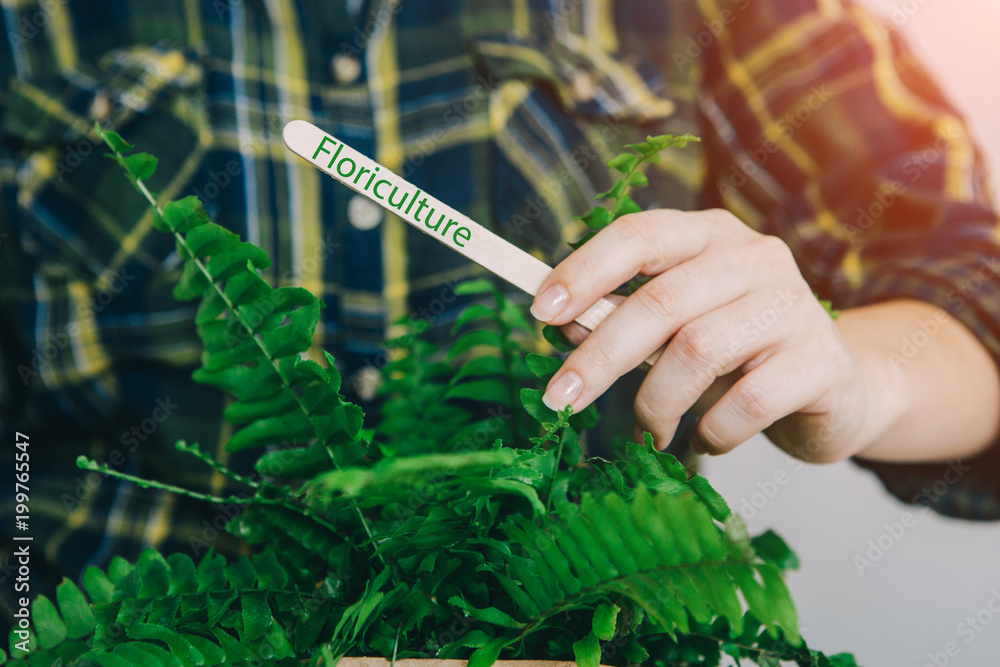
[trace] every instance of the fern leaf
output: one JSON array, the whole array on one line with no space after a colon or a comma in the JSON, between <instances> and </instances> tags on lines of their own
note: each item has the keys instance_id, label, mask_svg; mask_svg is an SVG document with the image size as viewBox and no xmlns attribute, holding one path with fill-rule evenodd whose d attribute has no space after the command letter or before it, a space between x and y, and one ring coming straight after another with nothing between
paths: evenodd
<instances>
[{"instance_id":1,"label":"fern leaf","mask_svg":"<svg viewBox=\"0 0 1000 667\"><path fill-rule=\"evenodd\" d=\"M372 467L335 470L313 478L306 487L307 496L317 501L328 500L337 495L355 498L363 505L384 503L387 499L408 495L414 483L445 473L462 473L477 477L484 472L508 465L515 460L516 454L509 450L499 450L492 452L475 452L456 454L434 454L384 459Z\"/></svg>"},{"instance_id":2,"label":"fern leaf","mask_svg":"<svg viewBox=\"0 0 1000 667\"><path fill-rule=\"evenodd\" d=\"M67 638L67 627L53 603L44 596L38 596L32 606L32 615L35 633L39 644L42 648L50 648L61 642Z\"/></svg>"},{"instance_id":3,"label":"fern leaf","mask_svg":"<svg viewBox=\"0 0 1000 667\"><path fill-rule=\"evenodd\" d=\"M87 636L92 633L96 626L96 620L88 605L85 597L78 587L71 581L65 578L56 590L57 601L66 627L66 637L70 639L77 639Z\"/></svg>"},{"instance_id":4,"label":"fern leaf","mask_svg":"<svg viewBox=\"0 0 1000 667\"><path fill-rule=\"evenodd\" d=\"M501 650L512 643L512 640L501 637L499 637L492 640L484 646L473 653L467 662L467 667L490 667L499 657Z\"/></svg>"},{"instance_id":5,"label":"fern leaf","mask_svg":"<svg viewBox=\"0 0 1000 667\"><path fill-rule=\"evenodd\" d=\"M273 620L264 592L254 592L242 596L241 607L243 623L243 632L240 639L245 642L258 640L265 635Z\"/></svg>"},{"instance_id":6,"label":"fern leaf","mask_svg":"<svg viewBox=\"0 0 1000 667\"><path fill-rule=\"evenodd\" d=\"M503 342L499 334L492 330L478 330L463 335L450 347L447 354L447 358L451 360L465 352L479 346L484 346L492 348L499 348Z\"/></svg>"},{"instance_id":7,"label":"fern leaf","mask_svg":"<svg viewBox=\"0 0 1000 667\"><path fill-rule=\"evenodd\" d=\"M444 400L457 399L468 399L487 403L504 405L510 407L514 406L509 384L503 380L491 378L468 381L457 385L448 390L444 396Z\"/></svg>"},{"instance_id":8,"label":"fern leaf","mask_svg":"<svg viewBox=\"0 0 1000 667\"><path fill-rule=\"evenodd\" d=\"M162 642L168 646L171 652L179 657L187 664L201 665L205 663L204 656L184 636L177 632L168 628L146 623L136 623L125 627L126 634L129 638L139 640L153 640Z\"/></svg>"},{"instance_id":9,"label":"fern leaf","mask_svg":"<svg viewBox=\"0 0 1000 667\"><path fill-rule=\"evenodd\" d=\"M546 381L552 377L562 366L563 360L553 357L533 353L528 355L526 359L526 363L533 374L541 380Z\"/></svg>"},{"instance_id":10,"label":"fern leaf","mask_svg":"<svg viewBox=\"0 0 1000 667\"><path fill-rule=\"evenodd\" d=\"M599 667L601 651L599 638L591 631L582 639L573 644L573 649L577 667Z\"/></svg>"},{"instance_id":11,"label":"fern leaf","mask_svg":"<svg viewBox=\"0 0 1000 667\"><path fill-rule=\"evenodd\" d=\"M82 579L88 596L97 604L105 604L111 601L114 584L109 580L107 575L94 566L89 566L84 572Z\"/></svg>"},{"instance_id":12,"label":"fern leaf","mask_svg":"<svg viewBox=\"0 0 1000 667\"><path fill-rule=\"evenodd\" d=\"M452 326L451 331L452 335L470 323L483 320L492 320L495 316L494 310L482 304L474 303L463 310Z\"/></svg>"},{"instance_id":13,"label":"fern leaf","mask_svg":"<svg viewBox=\"0 0 1000 667\"><path fill-rule=\"evenodd\" d=\"M460 284L455 288L455 293L461 295L488 294L494 293L496 289L490 281L484 278L470 279Z\"/></svg>"},{"instance_id":14,"label":"fern leaf","mask_svg":"<svg viewBox=\"0 0 1000 667\"><path fill-rule=\"evenodd\" d=\"M503 376L507 373L508 366L501 357L489 355L477 357L466 362L459 368L452 377L450 382L452 386L463 380L471 378L477 378Z\"/></svg>"},{"instance_id":15,"label":"fern leaf","mask_svg":"<svg viewBox=\"0 0 1000 667\"><path fill-rule=\"evenodd\" d=\"M592 625L594 634L600 639L606 641L613 639L616 629L616 623L618 615L621 610L618 606L610 603L602 603L595 611Z\"/></svg>"},{"instance_id":16,"label":"fern leaf","mask_svg":"<svg viewBox=\"0 0 1000 667\"><path fill-rule=\"evenodd\" d=\"M585 495L580 508L561 507L560 516L543 519L540 526L519 519L505 528L512 542L519 544L531 560L512 557L507 563L526 593L531 596L538 613L518 618L536 628L550 617L606 595L620 595L635 603L670 636L691 631L689 617L704 623L719 615L740 629L744 614L737 595L742 594L754 614L765 621L770 632L777 633L779 626L793 642L797 641L797 621L778 569L766 562L746 559L742 553L730 547L706 508L691 492L678 495L654 494L641 485L629 502L615 494Z\"/></svg>"},{"instance_id":17,"label":"fern leaf","mask_svg":"<svg viewBox=\"0 0 1000 667\"><path fill-rule=\"evenodd\" d=\"M335 466L328 449L320 445L314 445L306 448L283 449L266 453L257 460L254 468L261 474L276 478L305 478L314 476L327 471Z\"/></svg>"}]
</instances>

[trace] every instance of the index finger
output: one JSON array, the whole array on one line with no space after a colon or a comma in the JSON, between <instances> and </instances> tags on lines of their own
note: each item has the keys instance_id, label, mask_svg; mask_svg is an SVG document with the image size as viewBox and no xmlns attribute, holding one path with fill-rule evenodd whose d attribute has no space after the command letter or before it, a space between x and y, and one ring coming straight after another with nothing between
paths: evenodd
<instances>
[{"instance_id":1,"label":"index finger","mask_svg":"<svg viewBox=\"0 0 1000 667\"><path fill-rule=\"evenodd\" d=\"M663 209L626 215L600 231L596 236L557 265L543 282L531 307L532 316L544 322L558 326L573 321L601 298L638 274L649 275L659 274L700 254L712 241L714 229L708 212L687 212Z\"/></svg>"}]
</instances>

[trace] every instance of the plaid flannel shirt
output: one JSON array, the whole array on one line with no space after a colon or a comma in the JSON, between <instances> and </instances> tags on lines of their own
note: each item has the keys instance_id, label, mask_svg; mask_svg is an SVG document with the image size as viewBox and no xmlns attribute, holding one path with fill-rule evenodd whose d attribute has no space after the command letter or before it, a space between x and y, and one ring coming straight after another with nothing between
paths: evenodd
<instances>
[{"instance_id":1,"label":"plaid flannel shirt","mask_svg":"<svg viewBox=\"0 0 1000 667\"><path fill-rule=\"evenodd\" d=\"M366 404L381 343L401 315L426 315L442 333L464 303L453 294L454 283L478 272L463 258L391 216L383 215L285 150L279 130L290 118L308 119L520 246L554 262L583 230L574 220L612 180L603 163L627 143L646 134L696 132L704 142L667 153L637 197L643 207L726 207L755 229L785 239L815 291L841 309L898 298L916 298L941 306L970 328L994 356L1000 356L1000 281L997 277L998 219L987 193L981 157L962 120L892 28L845 0L194 0L131 1L3 0L0 172L0 304L3 425L30 434L34 459L32 531L43 538L44 561L32 561L42 590L63 575L150 546L198 553L206 543L223 550L236 548L221 532L227 512L74 468L79 452L125 471L219 492L224 481L173 450L176 439L198 442L238 466L221 448L231 431L219 416L224 397L189 380L201 350L193 326L194 305L170 297L179 262L170 238L152 229L148 210L92 138L95 119L160 158L151 186L166 198L198 194L216 221L262 247L275 259L265 276L276 284L302 284L326 301L315 343L336 355L352 398ZM873 465L893 493L956 516L1000 518L996 449L961 466ZM14 526L5 504L0 532ZM0 578L13 572L7 557Z\"/></svg>"}]
</instances>

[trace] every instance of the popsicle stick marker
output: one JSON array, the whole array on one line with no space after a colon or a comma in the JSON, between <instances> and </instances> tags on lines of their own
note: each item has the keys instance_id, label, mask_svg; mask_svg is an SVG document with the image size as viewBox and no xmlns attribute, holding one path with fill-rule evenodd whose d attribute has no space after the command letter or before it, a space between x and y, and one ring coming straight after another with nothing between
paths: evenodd
<instances>
[{"instance_id":1,"label":"popsicle stick marker","mask_svg":"<svg viewBox=\"0 0 1000 667\"><path fill-rule=\"evenodd\" d=\"M312 124L302 120L293 120L284 126L283 139L289 149L322 171L356 192L370 199L409 224L436 239L532 296L536 295L539 288L552 269L544 262L515 246L446 204ZM616 307L608 299L602 299L575 320L592 331ZM646 361L651 364L659 356L657 352Z\"/></svg>"}]
</instances>

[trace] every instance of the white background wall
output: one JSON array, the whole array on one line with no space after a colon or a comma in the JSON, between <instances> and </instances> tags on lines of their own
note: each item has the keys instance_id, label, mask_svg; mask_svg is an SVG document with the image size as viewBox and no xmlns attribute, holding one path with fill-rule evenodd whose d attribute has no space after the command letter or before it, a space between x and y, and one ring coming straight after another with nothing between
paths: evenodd
<instances>
[{"instance_id":1,"label":"white background wall","mask_svg":"<svg viewBox=\"0 0 1000 667\"><path fill-rule=\"evenodd\" d=\"M1000 600L1000 523L980 524L945 519L923 511L878 562L860 574L853 557L866 555L871 541L888 532L883 524L898 523L911 508L890 498L872 475L849 464L798 468L760 436L725 457L705 459L703 471L736 510L780 470L788 474L788 482L747 522L753 534L771 527L785 537L803 561L802 569L788 578L808 640L824 651L851 650L865 667L992 667L1000 665L1000 616L985 609L994 593ZM995 171L992 180L994 193L1000 192L1000 101L1000 0L867 0L887 15L898 7L904 33L969 120ZM959 624L978 613L991 620L977 632ZM954 642L953 657L943 654L949 642ZM936 654L937 664L927 654Z\"/></svg>"}]
</instances>

